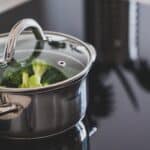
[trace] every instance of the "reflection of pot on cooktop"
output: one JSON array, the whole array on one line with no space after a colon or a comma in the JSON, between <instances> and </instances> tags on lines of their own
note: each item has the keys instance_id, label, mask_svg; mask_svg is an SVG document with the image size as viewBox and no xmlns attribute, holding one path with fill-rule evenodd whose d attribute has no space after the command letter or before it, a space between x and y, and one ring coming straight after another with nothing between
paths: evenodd
<instances>
[{"instance_id":1,"label":"reflection of pot on cooktop","mask_svg":"<svg viewBox=\"0 0 150 150\"><path fill-rule=\"evenodd\" d=\"M81 122L72 129L67 132L53 137L41 139L35 140L24 140L20 141L14 140L9 140L1 139L0 142L0 147L5 149L6 150L12 149L19 150L21 149L22 150L34 149L39 150L76 150L88 150L89 148L88 137L87 133L88 134L83 123L82 124Z\"/></svg>"},{"instance_id":2,"label":"reflection of pot on cooktop","mask_svg":"<svg viewBox=\"0 0 150 150\"><path fill-rule=\"evenodd\" d=\"M135 61L129 60L124 63L124 64L120 65L116 64L110 65L112 64L107 64L98 60L94 63L93 67L89 75L89 88L88 86L89 90L88 96L89 94L88 116L87 114L88 121L86 120L88 123L89 121L90 126L96 126L97 124L96 118L105 118L110 117L113 112L115 99L114 94L113 84L110 84L112 83L107 80L109 80L109 76L111 76L111 73L115 73L120 81L121 81L123 87L129 97L129 100L135 110L139 110L139 106L137 98L133 88L132 87L129 81L126 72L128 70L140 86L148 91L149 91L150 87L149 76L150 68L148 62L144 60L139 59Z\"/></svg>"},{"instance_id":3,"label":"reflection of pot on cooktop","mask_svg":"<svg viewBox=\"0 0 150 150\"><path fill-rule=\"evenodd\" d=\"M114 109L114 101L115 103L113 86L112 84L108 82L109 77L112 71L112 66L111 66L104 64L97 59L94 64L91 71L90 72L88 78L88 107L86 116L84 120L84 121L88 128L86 129L94 129L91 131L95 132L97 129L98 124L101 119L109 118L113 113Z\"/></svg>"},{"instance_id":4,"label":"reflection of pot on cooktop","mask_svg":"<svg viewBox=\"0 0 150 150\"><path fill-rule=\"evenodd\" d=\"M150 75L150 66L148 61L146 60L140 59L140 58L135 61L131 61L133 60L127 61L124 65L124 66L128 71L132 73L132 74L138 82L141 87L148 91L150 91L150 77L149 79Z\"/></svg>"}]
</instances>

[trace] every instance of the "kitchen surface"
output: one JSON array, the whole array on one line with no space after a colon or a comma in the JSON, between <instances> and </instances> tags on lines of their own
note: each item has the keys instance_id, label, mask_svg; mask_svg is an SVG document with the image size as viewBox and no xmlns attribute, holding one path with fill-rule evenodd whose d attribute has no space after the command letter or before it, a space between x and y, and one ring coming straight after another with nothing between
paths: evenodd
<instances>
[{"instance_id":1,"label":"kitchen surface","mask_svg":"<svg viewBox=\"0 0 150 150\"><path fill-rule=\"evenodd\" d=\"M150 13L150 6L146 0L144 4L133 1L129 2L116 0L107 3L105 0L97 1L98 0L85 2L81 1L71 2L67 0L63 0L60 5L55 1L47 1L43 2L39 1L37 5L42 8L53 7L53 9L44 11L40 9L39 13L35 8L34 15L31 11L36 1L29 2L19 7L8 11L0 16L5 22L6 16L11 17L10 12L11 10L13 15L20 10L20 15L13 19L5 26L6 23L3 24L1 31L9 31L10 27L18 18L27 17L35 17L45 29L58 31L73 35L95 46L97 53L97 58L88 76L87 83L87 96L83 98L88 100L88 104L86 114L83 120L81 121L72 128L58 135L47 137L40 139L24 139L24 140L0 138L0 147L6 150L33 150L31 149L40 150L128 150L150 150L150 55L149 42L150 38L149 29L150 22L148 18ZM71 11L70 9L64 10L69 4L72 9L72 13L69 15L66 10ZM62 9L66 16L63 21L61 17ZM21 11L21 7L24 11L28 5L28 14ZM77 22L73 18L77 12ZM60 9L55 17L56 8ZM66 26L63 23L69 21ZM77 7L79 10L75 11Z\"/></svg>"}]
</instances>

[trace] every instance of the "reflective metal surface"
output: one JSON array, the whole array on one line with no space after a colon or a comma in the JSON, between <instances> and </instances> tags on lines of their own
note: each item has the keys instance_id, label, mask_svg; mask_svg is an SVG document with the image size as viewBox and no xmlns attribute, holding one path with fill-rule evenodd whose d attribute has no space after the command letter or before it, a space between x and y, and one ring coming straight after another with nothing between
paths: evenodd
<instances>
[{"instance_id":1,"label":"reflective metal surface","mask_svg":"<svg viewBox=\"0 0 150 150\"><path fill-rule=\"evenodd\" d=\"M43 31L42 29L36 21L32 19L22 19L13 26L8 36L8 41L7 41L4 53L4 57L2 61L5 61L0 63L10 62L12 58L13 58L17 40L19 35L25 30L28 29L32 29L32 31L37 39L38 40L46 40L46 36L45 36Z\"/></svg>"},{"instance_id":2,"label":"reflective metal surface","mask_svg":"<svg viewBox=\"0 0 150 150\"><path fill-rule=\"evenodd\" d=\"M12 94L7 93L7 103L12 104L17 104L21 108L17 111L11 111L0 115L0 135L1 137L20 138L38 138L52 135L57 134L61 132L63 132L69 128L73 127L78 121L82 119L85 115L87 105L86 92L86 82L84 79L84 81L76 83L71 86L67 87L62 90L57 90L50 92L50 91L43 93L37 94L31 93L33 94Z\"/></svg>"},{"instance_id":3,"label":"reflective metal surface","mask_svg":"<svg viewBox=\"0 0 150 150\"><path fill-rule=\"evenodd\" d=\"M88 132L84 124L80 122L79 124L74 127L69 131L60 135L56 135L58 136L43 139L35 140L29 140L31 141L26 140L22 141L12 140L7 140L1 139L0 142L0 147L5 149L6 150L12 149L15 150L21 150L19 149L25 150L29 149L44 150L89 150L89 145L88 140L89 142Z\"/></svg>"}]
</instances>

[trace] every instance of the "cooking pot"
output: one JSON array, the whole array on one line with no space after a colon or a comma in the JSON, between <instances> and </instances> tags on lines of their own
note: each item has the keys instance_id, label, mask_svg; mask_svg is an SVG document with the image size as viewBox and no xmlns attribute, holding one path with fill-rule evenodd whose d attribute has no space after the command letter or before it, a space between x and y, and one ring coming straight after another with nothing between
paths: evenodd
<instances>
[{"instance_id":1,"label":"cooking pot","mask_svg":"<svg viewBox=\"0 0 150 150\"><path fill-rule=\"evenodd\" d=\"M23 66L23 64L25 59L32 57L32 54L37 50L40 54L36 57L43 59L48 63L53 65L64 73L68 78L62 81L42 87L28 88L22 88L6 87L0 86L0 136L2 137L23 139L38 138L55 135L65 131L71 128L79 122L84 116L86 112L87 103L86 92L86 78L89 71L95 59L96 55L95 49L90 45L76 38L62 33L46 31L44 32L36 21L32 19L23 19L13 26L13 27L9 34L0 34L0 49L1 53L0 66L0 70L1 72L10 65L13 59L21 62ZM33 32L25 31L26 29L29 29Z\"/></svg>"}]
</instances>

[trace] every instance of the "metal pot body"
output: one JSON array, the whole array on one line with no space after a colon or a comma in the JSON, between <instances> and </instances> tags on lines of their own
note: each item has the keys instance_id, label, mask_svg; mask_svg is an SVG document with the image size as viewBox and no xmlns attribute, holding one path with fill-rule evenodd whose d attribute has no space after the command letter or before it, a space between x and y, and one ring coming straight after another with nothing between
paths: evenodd
<instances>
[{"instance_id":1,"label":"metal pot body","mask_svg":"<svg viewBox=\"0 0 150 150\"><path fill-rule=\"evenodd\" d=\"M15 109L9 110L4 113L1 112L0 119L0 136L10 138L38 138L57 134L62 132L72 127L77 123L84 117L86 110L87 105L86 90L86 80L82 79L75 83L62 89L58 89L53 91L47 91L40 93L24 94L26 93L1 93L5 98L6 103L18 106L17 110Z\"/></svg>"},{"instance_id":2,"label":"metal pot body","mask_svg":"<svg viewBox=\"0 0 150 150\"><path fill-rule=\"evenodd\" d=\"M30 56L28 52L30 48L34 50L41 50L39 58L43 59L50 64L56 67L59 65L61 71L67 74L70 74L67 79L56 83L41 87L29 88L17 88L4 86L0 86L0 136L2 137L23 139L32 138L37 138L44 137L57 134L71 128L83 118L86 112L87 103L86 92L86 77L96 57L96 53L94 48L90 45L85 43L74 37L60 33L54 32L43 32L41 27L39 26L37 22L32 19L24 19L15 24L9 34L4 34L0 35L0 50L4 49L0 58L0 65L2 73L12 61L13 58L16 62L20 62L23 66L24 62L24 57L32 56L32 50ZM38 41L47 42L48 48L43 45L38 48ZM31 29L34 35L34 36L30 32L25 32L21 34L25 29ZM65 66L60 66L60 62L64 62ZM3 46L6 42L5 49ZM37 37L35 38L33 43L33 37ZM18 40L18 36L20 37ZM18 46L17 48L16 43Z\"/></svg>"}]
</instances>

